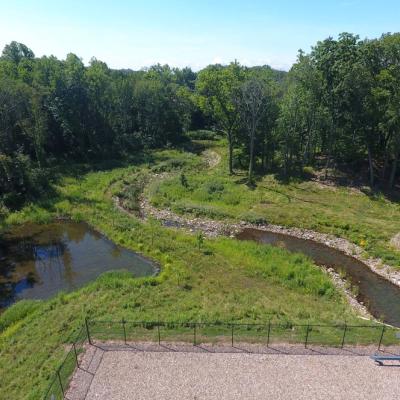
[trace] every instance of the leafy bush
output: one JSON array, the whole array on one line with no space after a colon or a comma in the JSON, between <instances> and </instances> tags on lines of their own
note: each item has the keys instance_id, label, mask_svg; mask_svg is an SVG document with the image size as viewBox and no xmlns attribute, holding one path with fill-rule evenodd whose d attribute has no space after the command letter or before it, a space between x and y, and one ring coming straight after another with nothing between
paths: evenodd
<instances>
[{"instance_id":1,"label":"leafy bush","mask_svg":"<svg viewBox=\"0 0 400 400\"><path fill-rule=\"evenodd\" d=\"M141 194L148 179L146 174L139 173L133 176L129 181L125 182L126 186L118 193L119 198L122 200L123 206L133 211L139 211L139 198Z\"/></svg>"},{"instance_id":2,"label":"leafy bush","mask_svg":"<svg viewBox=\"0 0 400 400\"><path fill-rule=\"evenodd\" d=\"M14 209L19 207L24 201L34 199L42 195L48 190L52 175L49 169L35 167L28 156L19 152L10 156L8 155L0 154L0 200L6 207Z\"/></svg>"},{"instance_id":3,"label":"leafy bush","mask_svg":"<svg viewBox=\"0 0 400 400\"><path fill-rule=\"evenodd\" d=\"M189 184L188 185L188 181L184 173L181 173L180 176L180 182L183 187L188 188Z\"/></svg>"},{"instance_id":4,"label":"leafy bush","mask_svg":"<svg viewBox=\"0 0 400 400\"><path fill-rule=\"evenodd\" d=\"M183 159L177 158L173 158L162 162L155 166L151 168L151 171L155 173L159 173L172 171L174 170L183 168L187 163L187 161Z\"/></svg>"},{"instance_id":5,"label":"leafy bush","mask_svg":"<svg viewBox=\"0 0 400 400\"><path fill-rule=\"evenodd\" d=\"M266 218L259 214L252 212L249 212L242 214L240 217L242 220L250 223L256 225L263 225L268 223L268 220L267 222Z\"/></svg>"},{"instance_id":6,"label":"leafy bush","mask_svg":"<svg viewBox=\"0 0 400 400\"><path fill-rule=\"evenodd\" d=\"M213 207L207 206L202 206L186 204L177 204L173 206L173 211L180 213L185 213L192 214L197 217L204 216L213 219L221 219L225 218L230 217L230 215Z\"/></svg>"},{"instance_id":7,"label":"leafy bush","mask_svg":"<svg viewBox=\"0 0 400 400\"><path fill-rule=\"evenodd\" d=\"M302 170L304 176L307 177L311 177L315 175L315 171L313 167L311 166L304 166Z\"/></svg>"},{"instance_id":8,"label":"leafy bush","mask_svg":"<svg viewBox=\"0 0 400 400\"><path fill-rule=\"evenodd\" d=\"M188 131L186 134L190 139L195 140L216 140L220 139L220 135L213 131L207 130L197 130L193 131Z\"/></svg>"},{"instance_id":9,"label":"leafy bush","mask_svg":"<svg viewBox=\"0 0 400 400\"><path fill-rule=\"evenodd\" d=\"M223 196L221 199L225 204L235 206L240 204L241 200L241 199L238 193L230 192L226 193L225 192Z\"/></svg>"},{"instance_id":10,"label":"leafy bush","mask_svg":"<svg viewBox=\"0 0 400 400\"><path fill-rule=\"evenodd\" d=\"M213 180L208 180L210 181L205 182L203 186L204 189L208 194L221 193L224 191L224 185L222 182Z\"/></svg>"}]
</instances>

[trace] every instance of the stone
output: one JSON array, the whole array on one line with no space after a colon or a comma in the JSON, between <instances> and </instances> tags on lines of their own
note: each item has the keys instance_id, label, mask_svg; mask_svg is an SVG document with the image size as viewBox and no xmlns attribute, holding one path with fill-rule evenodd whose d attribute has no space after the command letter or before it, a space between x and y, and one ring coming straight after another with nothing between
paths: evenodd
<instances>
[{"instance_id":1,"label":"stone","mask_svg":"<svg viewBox=\"0 0 400 400\"><path fill-rule=\"evenodd\" d=\"M400 232L398 233L391 239L390 244L398 250L400 250Z\"/></svg>"}]
</instances>

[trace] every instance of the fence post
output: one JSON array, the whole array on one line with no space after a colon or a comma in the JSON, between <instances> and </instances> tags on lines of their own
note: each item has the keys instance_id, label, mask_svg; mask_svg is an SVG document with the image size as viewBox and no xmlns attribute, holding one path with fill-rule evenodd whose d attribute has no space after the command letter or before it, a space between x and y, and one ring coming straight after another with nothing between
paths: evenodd
<instances>
[{"instance_id":1,"label":"fence post","mask_svg":"<svg viewBox=\"0 0 400 400\"><path fill-rule=\"evenodd\" d=\"M231 345L233 348L234 344L234 325L232 322L231 327Z\"/></svg>"},{"instance_id":2,"label":"fence post","mask_svg":"<svg viewBox=\"0 0 400 400\"><path fill-rule=\"evenodd\" d=\"M270 319L268 323L267 336L267 347L269 347L270 337L271 326L271 322Z\"/></svg>"},{"instance_id":3,"label":"fence post","mask_svg":"<svg viewBox=\"0 0 400 400\"><path fill-rule=\"evenodd\" d=\"M345 322L343 334L342 338L341 347L342 349L344 346L346 333L347 331L347 325Z\"/></svg>"},{"instance_id":4,"label":"fence post","mask_svg":"<svg viewBox=\"0 0 400 400\"><path fill-rule=\"evenodd\" d=\"M124 342L126 346L127 343L126 332L125 323L124 317L121 322L122 322L123 331L124 337Z\"/></svg>"},{"instance_id":5,"label":"fence post","mask_svg":"<svg viewBox=\"0 0 400 400\"><path fill-rule=\"evenodd\" d=\"M85 323L87 336L89 344L92 345L91 336L90 337L89 326L87 317L85 317Z\"/></svg>"},{"instance_id":6,"label":"fence post","mask_svg":"<svg viewBox=\"0 0 400 400\"><path fill-rule=\"evenodd\" d=\"M57 372L57 374L61 390L61 391L64 399L65 395L64 390L62 383L62 382L60 374L60 369L58 369Z\"/></svg>"},{"instance_id":7,"label":"fence post","mask_svg":"<svg viewBox=\"0 0 400 400\"><path fill-rule=\"evenodd\" d=\"M383 339L386 327L387 326L383 325L381 333L379 342L378 347L378 351L380 351L381 346Z\"/></svg>"},{"instance_id":8,"label":"fence post","mask_svg":"<svg viewBox=\"0 0 400 400\"><path fill-rule=\"evenodd\" d=\"M79 369L80 366L79 365L78 356L76 348L75 343L73 343L73 347L74 353L75 354L76 364Z\"/></svg>"},{"instance_id":9,"label":"fence post","mask_svg":"<svg viewBox=\"0 0 400 400\"><path fill-rule=\"evenodd\" d=\"M304 344L305 346L306 349L308 344L308 339L309 335L310 327L311 326L307 325L306 333L305 342Z\"/></svg>"},{"instance_id":10,"label":"fence post","mask_svg":"<svg viewBox=\"0 0 400 400\"><path fill-rule=\"evenodd\" d=\"M193 335L194 333L193 340L193 345L196 346L196 323L194 323L194 330Z\"/></svg>"}]
</instances>

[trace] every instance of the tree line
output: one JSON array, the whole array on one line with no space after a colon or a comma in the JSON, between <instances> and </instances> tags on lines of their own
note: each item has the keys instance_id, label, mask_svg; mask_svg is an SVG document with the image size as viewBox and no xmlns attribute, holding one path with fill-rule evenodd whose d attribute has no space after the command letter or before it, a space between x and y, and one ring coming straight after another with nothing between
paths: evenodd
<instances>
[{"instance_id":1,"label":"tree line","mask_svg":"<svg viewBox=\"0 0 400 400\"><path fill-rule=\"evenodd\" d=\"M228 140L229 172L234 173L235 168L247 168L249 182L253 181L255 175L272 171L288 177L312 167L324 168L326 178L332 169L344 167L358 174L368 173L371 186L394 187L399 176L398 167L400 139L400 34L385 34L380 39L362 40L356 35L342 33L337 39L329 38L316 44L308 55L300 51L296 62L288 73L274 70L267 66L247 68L234 61L228 65L211 65L196 73L189 68L181 69L158 65L138 71L110 69L105 63L93 58L87 67L75 54L68 54L65 60L45 56L39 58L24 44L13 42L5 47L0 58L0 199L1 207L15 207L45 191L50 177L51 167L67 162L92 162L135 154L142 149L175 146L186 140L186 133L191 130L210 129Z\"/></svg>"},{"instance_id":2,"label":"tree line","mask_svg":"<svg viewBox=\"0 0 400 400\"><path fill-rule=\"evenodd\" d=\"M254 168L258 165L261 171L278 170L285 178L300 173L307 167L323 168L326 178L332 169L343 168L361 176L367 171L371 187L394 187L399 174L400 136L400 34L384 34L379 39L361 40L357 35L342 33L337 40L329 38L316 44L308 55L300 51L296 62L288 73L281 79L265 68L243 68L235 62L225 67L217 65L208 67L198 73L196 87L200 100L200 105L206 114L212 115L217 128L224 132L228 141L230 158L229 169L232 174L234 160L233 151L235 147L241 148L246 156L251 181Z\"/></svg>"}]
</instances>

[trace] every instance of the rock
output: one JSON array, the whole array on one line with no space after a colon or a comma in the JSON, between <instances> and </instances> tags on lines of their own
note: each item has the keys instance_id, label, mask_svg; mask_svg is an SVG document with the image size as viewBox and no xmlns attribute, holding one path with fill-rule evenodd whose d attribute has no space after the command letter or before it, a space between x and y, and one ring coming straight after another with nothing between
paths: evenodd
<instances>
[{"instance_id":1,"label":"rock","mask_svg":"<svg viewBox=\"0 0 400 400\"><path fill-rule=\"evenodd\" d=\"M400 250L400 232L398 233L391 239L390 244L398 250Z\"/></svg>"}]
</instances>

